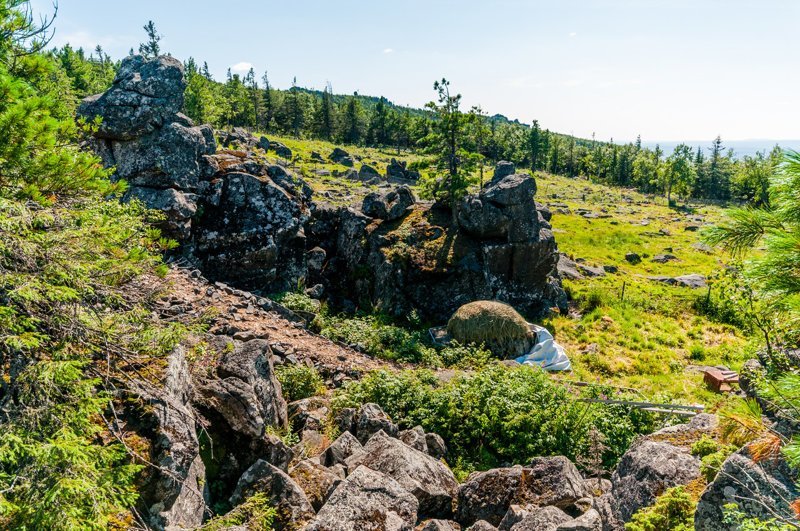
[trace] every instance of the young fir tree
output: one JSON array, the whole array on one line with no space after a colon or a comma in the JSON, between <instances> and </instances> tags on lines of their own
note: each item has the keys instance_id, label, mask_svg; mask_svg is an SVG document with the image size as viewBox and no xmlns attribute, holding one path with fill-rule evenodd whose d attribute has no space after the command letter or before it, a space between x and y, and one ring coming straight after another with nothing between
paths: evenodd
<instances>
[{"instance_id":1,"label":"young fir tree","mask_svg":"<svg viewBox=\"0 0 800 531\"><path fill-rule=\"evenodd\" d=\"M143 28L146 32L147 40L145 43L140 44L139 49L140 54L147 58L157 58L161 53L160 42L163 36L158 33L154 23L151 19Z\"/></svg>"}]
</instances>

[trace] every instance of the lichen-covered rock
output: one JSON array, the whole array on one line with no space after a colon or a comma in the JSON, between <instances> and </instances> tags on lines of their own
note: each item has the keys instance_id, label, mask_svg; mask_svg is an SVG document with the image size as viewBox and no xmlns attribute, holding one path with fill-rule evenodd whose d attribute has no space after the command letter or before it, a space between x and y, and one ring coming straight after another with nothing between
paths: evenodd
<instances>
[{"instance_id":1,"label":"lichen-covered rock","mask_svg":"<svg viewBox=\"0 0 800 531\"><path fill-rule=\"evenodd\" d=\"M484 520L480 520L468 528L467 531L497 531L497 528Z\"/></svg>"},{"instance_id":2,"label":"lichen-covered rock","mask_svg":"<svg viewBox=\"0 0 800 531\"><path fill-rule=\"evenodd\" d=\"M230 499L231 505L236 506L255 494L260 493L266 494L270 506L276 509L275 525L277 530L293 529L312 519L315 514L314 510L303 491L291 477L281 470L262 460L258 460L243 473Z\"/></svg>"},{"instance_id":3,"label":"lichen-covered rock","mask_svg":"<svg viewBox=\"0 0 800 531\"><path fill-rule=\"evenodd\" d=\"M401 186L385 193L373 192L367 195L362 202L362 211L368 216L378 219L392 221L401 217L407 212L409 208L415 204L416 200L410 188L406 186Z\"/></svg>"},{"instance_id":4,"label":"lichen-covered rock","mask_svg":"<svg viewBox=\"0 0 800 531\"><path fill-rule=\"evenodd\" d=\"M640 509L652 505L658 496L669 488L688 483L699 476L699 459L691 455L689 451L664 442L657 442L649 440L644 440L633 445L622 457L612 477L612 501L615 513L621 521L626 522Z\"/></svg>"},{"instance_id":5,"label":"lichen-covered rock","mask_svg":"<svg viewBox=\"0 0 800 531\"><path fill-rule=\"evenodd\" d=\"M382 431L372 436L364 447L364 452L348 459L348 468L354 468L362 465L385 474L395 480L419 500L419 516L447 518L452 515L452 505L457 493L458 484L453 474L446 465L426 454L408 446L398 439L390 437Z\"/></svg>"},{"instance_id":6,"label":"lichen-covered rock","mask_svg":"<svg viewBox=\"0 0 800 531\"><path fill-rule=\"evenodd\" d=\"M197 194L181 192L171 188L159 189L140 187L132 187L126 193L124 198L126 201L139 200L150 208L164 212L166 219L159 223L159 227L166 236L184 240L188 239L191 234L191 221L197 210Z\"/></svg>"},{"instance_id":7,"label":"lichen-covered rock","mask_svg":"<svg viewBox=\"0 0 800 531\"><path fill-rule=\"evenodd\" d=\"M274 372L270 347L266 340L255 339L242 344L236 341L234 351L223 354L216 368L213 376L198 379L196 390L196 402L207 409L215 412L225 419L233 431L251 438L257 438L264 435L268 427L287 428L287 407Z\"/></svg>"},{"instance_id":8,"label":"lichen-covered rock","mask_svg":"<svg viewBox=\"0 0 800 531\"><path fill-rule=\"evenodd\" d=\"M337 487L317 515L314 521L309 524L306 531L411 531L417 522L418 500L391 477L364 466L360 466Z\"/></svg>"},{"instance_id":9,"label":"lichen-covered rock","mask_svg":"<svg viewBox=\"0 0 800 531\"><path fill-rule=\"evenodd\" d=\"M360 442L349 432L345 431L326 449L320 457L321 464L327 467L331 467L338 464L345 465L347 461L351 456L363 453L363 448Z\"/></svg>"},{"instance_id":10,"label":"lichen-covered rock","mask_svg":"<svg viewBox=\"0 0 800 531\"><path fill-rule=\"evenodd\" d=\"M447 447L442 437L435 433L426 433L425 436L427 451L431 456L437 459L443 459L447 454Z\"/></svg>"},{"instance_id":11,"label":"lichen-covered rock","mask_svg":"<svg viewBox=\"0 0 800 531\"><path fill-rule=\"evenodd\" d=\"M520 465L508 468L498 468L483 472L471 474L465 483L460 486L458 493L458 498L456 520L464 526L468 526L480 520L484 520L495 526L499 524L515 499L521 483L523 469Z\"/></svg>"},{"instance_id":12,"label":"lichen-covered rock","mask_svg":"<svg viewBox=\"0 0 800 531\"><path fill-rule=\"evenodd\" d=\"M395 437L398 432L398 428L385 413L379 405L372 403L366 403L358 409L354 422L355 435L362 444L366 444L369 439L376 433L382 431L391 437Z\"/></svg>"},{"instance_id":13,"label":"lichen-covered rock","mask_svg":"<svg viewBox=\"0 0 800 531\"><path fill-rule=\"evenodd\" d=\"M778 516L791 520L796 519L796 515L789 504L800 496L800 491L796 488L797 473L792 471L782 457L754 462L746 448L728 457L714 481L707 486L698 503L695 515L695 528L707 531L734 531L735 527L723 523L723 505L734 503L747 517L769 520Z\"/></svg>"},{"instance_id":14,"label":"lichen-covered rock","mask_svg":"<svg viewBox=\"0 0 800 531\"><path fill-rule=\"evenodd\" d=\"M510 528L511 531L556 531L561 525L571 521L572 519L569 515L557 507L547 506L548 507L535 508L520 521Z\"/></svg>"},{"instance_id":15,"label":"lichen-covered rock","mask_svg":"<svg viewBox=\"0 0 800 531\"><path fill-rule=\"evenodd\" d=\"M201 459L195 416L190 404L191 378L183 349L179 347L170 354L162 388L157 391L144 384L135 384L133 391L148 402L155 422L155 434L152 461L158 466L153 475L148 477L140 492L139 504L153 529L178 527L195 528L203 522L207 501L209 496L205 479L205 467Z\"/></svg>"},{"instance_id":16,"label":"lichen-covered rock","mask_svg":"<svg viewBox=\"0 0 800 531\"><path fill-rule=\"evenodd\" d=\"M183 106L183 94L186 86L182 63L175 58L164 56L149 60L139 55L133 55L122 60L112 86L106 93L85 99L78 110L79 114L91 120L98 116L104 118L95 136L112 140L128 140L151 133L173 117Z\"/></svg>"},{"instance_id":17,"label":"lichen-covered rock","mask_svg":"<svg viewBox=\"0 0 800 531\"><path fill-rule=\"evenodd\" d=\"M461 531L461 526L457 523L449 520L433 519L422 521L415 529L415 531Z\"/></svg>"},{"instance_id":18,"label":"lichen-covered rock","mask_svg":"<svg viewBox=\"0 0 800 531\"><path fill-rule=\"evenodd\" d=\"M289 475L305 493L313 508L317 511L322 507L335 488L343 479L337 474L313 459L302 460L290 470Z\"/></svg>"},{"instance_id":19,"label":"lichen-covered rock","mask_svg":"<svg viewBox=\"0 0 800 531\"><path fill-rule=\"evenodd\" d=\"M409 430L403 430L398 433L397 438L407 445L414 449L425 453L429 453L428 451L425 432L421 426L417 426Z\"/></svg>"},{"instance_id":20,"label":"lichen-covered rock","mask_svg":"<svg viewBox=\"0 0 800 531\"><path fill-rule=\"evenodd\" d=\"M592 508L585 513L571 521L561 524L557 529L557 531L603 531L603 522L600 514L596 509Z\"/></svg>"},{"instance_id":21,"label":"lichen-covered rock","mask_svg":"<svg viewBox=\"0 0 800 531\"><path fill-rule=\"evenodd\" d=\"M541 457L533 459L529 467L524 469L524 473L522 477L521 487L524 492L524 501L537 506L554 506L565 510L570 508L579 500L588 496L583 478L573 463L565 457L561 456L554 457Z\"/></svg>"}]
</instances>

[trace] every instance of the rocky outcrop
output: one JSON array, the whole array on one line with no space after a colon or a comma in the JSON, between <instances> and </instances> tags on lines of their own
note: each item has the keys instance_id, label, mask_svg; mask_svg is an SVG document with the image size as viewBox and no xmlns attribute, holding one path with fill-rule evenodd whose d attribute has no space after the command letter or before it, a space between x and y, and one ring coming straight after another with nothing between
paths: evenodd
<instances>
[{"instance_id":1,"label":"rocky outcrop","mask_svg":"<svg viewBox=\"0 0 800 531\"><path fill-rule=\"evenodd\" d=\"M196 419L191 406L191 380L183 349L179 347L169 357L162 389L155 390L138 383L134 391L148 403L148 410L154 422L151 438L154 442L151 452L151 461L159 468L148 470L139 500L142 512L154 529L179 528L195 528L203 522L209 495L205 481L205 466L200 456L200 446L196 429Z\"/></svg>"},{"instance_id":2,"label":"rocky outcrop","mask_svg":"<svg viewBox=\"0 0 800 531\"><path fill-rule=\"evenodd\" d=\"M410 447L399 440L391 437L381 431L372 436L364 448L364 452L348 459L347 463L350 470L361 465L385 474L395 480L416 497L419 503L419 516L447 518L452 514L452 504L457 492L458 484L453 474L447 466L424 453Z\"/></svg>"},{"instance_id":3,"label":"rocky outcrop","mask_svg":"<svg viewBox=\"0 0 800 531\"><path fill-rule=\"evenodd\" d=\"M372 218L391 221L401 218L415 204L416 200L413 193L409 187L405 186L401 186L385 193L373 192L367 195L362 202L362 209L363 213Z\"/></svg>"},{"instance_id":4,"label":"rocky outcrop","mask_svg":"<svg viewBox=\"0 0 800 531\"><path fill-rule=\"evenodd\" d=\"M768 521L779 516L790 521L796 519L796 514L789 504L800 497L800 493L796 487L797 473L792 471L782 457L757 461L753 460L748 450L744 448L728 457L714 481L707 486L698 503L695 515L695 528L710 531L734 531L736 527L723 523L723 507L727 504L736 504L739 510L749 517Z\"/></svg>"},{"instance_id":5,"label":"rocky outcrop","mask_svg":"<svg viewBox=\"0 0 800 531\"><path fill-rule=\"evenodd\" d=\"M397 161L396 159L392 158L390 162L387 166L386 174L386 178L391 181L415 181L419 179L421 175L416 171L407 169L406 161Z\"/></svg>"},{"instance_id":6,"label":"rocky outcrop","mask_svg":"<svg viewBox=\"0 0 800 531\"><path fill-rule=\"evenodd\" d=\"M180 113L186 83L181 62L169 56L149 60L137 55L123 59L112 87L103 94L87 98L80 106L79 115L90 120L100 117L102 122L93 138L92 145L107 166L115 168L114 178L127 180L131 186L124 199L138 199L149 207L163 211L167 216L161 227L167 235L183 243L180 252L199 265L207 276L216 280L234 281L245 288L278 291L296 285L306 272L304 225L308 217L309 189L280 166L266 166L249 156L247 151L266 144L274 149L267 139L256 140L247 130L237 129L222 134L222 142L246 151L217 151L212 129L208 125L194 126L190 119Z\"/></svg>"},{"instance_id":7,"label":"rocky outcrop","mask_svg":"<svg viewBox=\"0 0 800 531\"><path fill-rule=\"evenodd\" d=\"M311 281L322 283L333 302L376 308L391 314L402 315L414 309L432 321L446 321L459 306L475 300L499 300L510 304L530 317L546 314L551 307L566 307L566 297L557 274L558 253L555 239L548 223L534 202L535 180L525 175L511 175L491 183L478 194L465 198L461 204L457 223L453 224L451 213L429 204L417 204L396 219L372 208L379 196L371 197L364 210L320 208L316 210L306 232L311 244L324 249L328 260L324 274Z\"/></svg>"},{"instance_id":8,"label":"rocky outcrop","mask_svg":"<svg viewBox=\"0 0 800 531\"><path fill-rule=\"evenodd\" d=\"M418 520L418 500L394 479L382 473L360 465L335 490L326 503L318 513L315 519L306 529L312 531L411 531Z\"/></svg>"}]
</instances>

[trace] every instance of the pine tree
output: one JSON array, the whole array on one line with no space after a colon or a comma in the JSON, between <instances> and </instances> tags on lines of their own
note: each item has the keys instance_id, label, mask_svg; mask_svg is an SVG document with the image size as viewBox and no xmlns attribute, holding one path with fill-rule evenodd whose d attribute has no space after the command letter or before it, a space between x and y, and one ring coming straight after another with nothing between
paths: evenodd
<instances>
[{"instance_id":1,"label":"pine tree","mask_svg":"<svg viewBox=\"0 0 800 531\"><path fill-rule=\"evenodd\" d=\"M272 88L270 84L267 71L266 70L262 78L263 86L263 94L262 98L264 109L264 120L262 126L263 131L268 133L271 129L275 112L275 104L272 92Z\"/></svg>"},{"instance_id":2,"label":"pine tree","mask_svg":"<svg viewBox=\"0 0 800 531\"><path fill-rule=\"evenodd\" d=\"M541 155L541 131L539 125L538 120L534 120L530 129L528 137L528 147L530 155L530 169L533 171L537 171L539 167Z\"/></svg>"},{"instance_id":3,"label":"pine tree","mask_svg":"<svg viewBox=\"0 0 800 531\"><path fill-rule=\"evenodd\" d=\"M319 137L329 141L333 139L336 128L336 112L332 94L332 87L328 83L323 91L315 115L314 120L315 134Z\"/></svg>"},{"instance_id":4,"label":"pine tree","mask_svg":"<svg viewBox=\"0 0 800 531\"><path fill-rule=\"evenodd\" d=\"M345 143L355 145L361 143L363 132L363 112L356 93L348 98L345 105L342 127L342 138Z\"/></svg>"},{"instance_id":5,"label":"pine tree","mask_svg":"<svg viewBox=\"0 0 800 531\"><path fill-rule=\"evenodd\" d=\"M147 58L156 58L161 54L160 42L163 36L158 33L154 23L151 19L143 28L145 30L147 37L147 41L139 45L139 53Z\"/></svg>"}]
</instances>

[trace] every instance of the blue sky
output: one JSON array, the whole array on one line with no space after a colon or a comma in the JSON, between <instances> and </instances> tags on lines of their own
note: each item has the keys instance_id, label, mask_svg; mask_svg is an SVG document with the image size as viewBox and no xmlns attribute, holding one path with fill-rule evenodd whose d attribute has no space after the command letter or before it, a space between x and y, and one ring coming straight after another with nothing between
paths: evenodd
<instances>
[{"instance_id":1,"label":"blue sky","mask_svg":"<svg viewBox=\"0 0 800 531\"><path fill-rule=\"evenodd\" d=\"M116 59L143 40L142 25L152 18L163 35L163 48L179 58L207 61L213 73L222 79L227 68L268 70L273 85L287 88L295 75L300 85L321 88L329 81L336 92L384 95L395 103L421 106L435 96L431 84L444 75L463 96L466 107L479 103L490 114L499 113L528 122L535 118L552 130L601 139L630 140L641 134L644 140L708 140L719 134L730 141L755 138L800 139L800 108L798 104L800 33L797 29L800 0L498 0L417 0L397 1L313 0L275 1L139 0L132 2L102 0L61 0L54 43L92 48L98 42ZM49 1L33 0L34 8L44 13L53 10Z\"/></svg>"}]
</instances>

